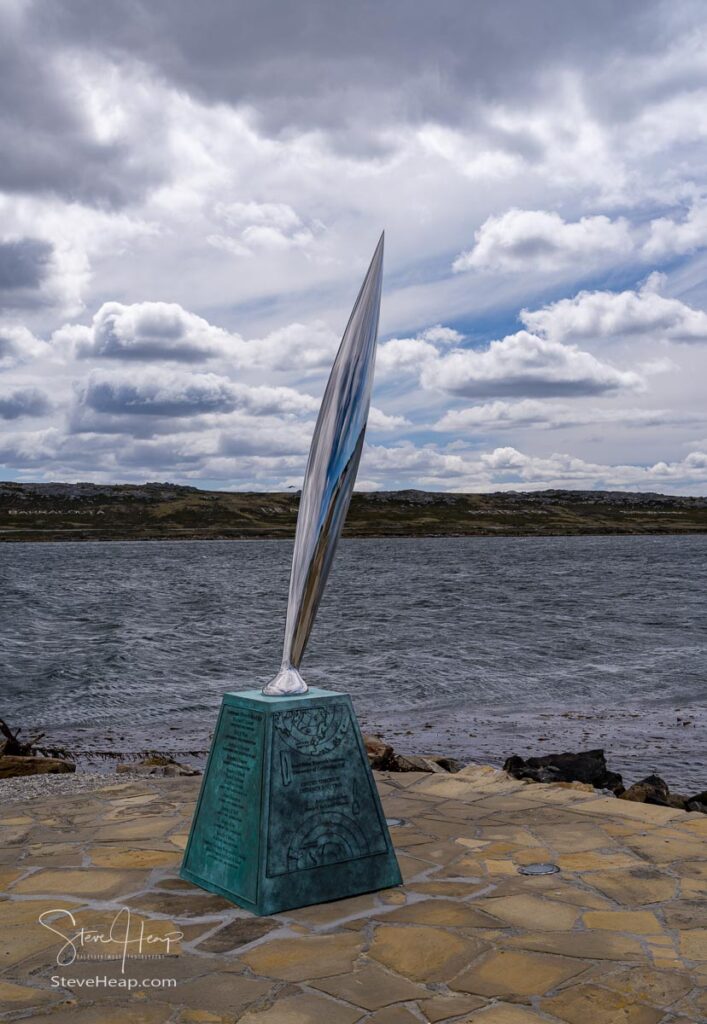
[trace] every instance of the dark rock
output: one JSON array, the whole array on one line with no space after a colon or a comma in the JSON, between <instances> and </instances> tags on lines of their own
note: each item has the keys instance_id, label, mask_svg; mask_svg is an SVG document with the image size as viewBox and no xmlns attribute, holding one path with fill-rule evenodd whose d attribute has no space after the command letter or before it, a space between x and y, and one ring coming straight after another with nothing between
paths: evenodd
<instances>
[{"instance_id":1,"label":"dark rock","mask_svg":"<svg viewBox=\"0 0 707 1024\"><path fill-rule=\"evenodd\" d=\"M621 795L621 799L637 802L643 802L663 806L670 806L669 800L670 796L668 784L657 775L653 774L633 784Z\"/></svg>"},{"instance_id":2,"label":"dark rock","mask_svg":"<svg viewBox=\"0 0 707 1024\"><path fill-rule=\"evenodd\" d=\"M399 772L420 771L434 773L451 773L460 771L462 766L456 759L443 756L425 756L396 754L392 746L386 743L381 737L369 734L363 736L371 768L380 771Z\"/></svg>"},{"instance_id":3,"label":"dark rock","mask_svg":"<svg viewBox=\"0 0 707 1024\"><path fill-rule=\"evenodd\" d=\"M117 773L136 773L153 776L158 775L168 777L195 776L202 774L200 770L176 761L169 755L154 753L147 754L140 762L121 762L116 767Z\"/></svg>"},{"instance_id":4,"label":"dark rock","mask_svg":"<svg viewBox=\"0 0 707 1024\"><path fill-rule=\"evenodd\" d=\"M435 759L416 755L397 755L395 759L395 767L391 768L392 771L403 772L415 771L418 772L441 773L446 773L446 769L441 766Z\"/></svg>"},{"instance_id":5,"label":"dark rock","mask_svg":"<svg viewBox=\"0 0 707 1024\"><path fill-rule=\"evenodd\" d=\"M76 765L71 761L59 758L36 756L24 756L2 755L0 759L0 778L6 778L45 774L71 773L76 771Z\"/></svg>"},{"instance_id":6,"label":"dark rock","mask_svg":"<svg viewBox=\"0 0 707 1024\"><path fill-rule=\"evenodd\" d=\"M599 789L607 789L619 796L624 791L623 780L620 774L608 770L603 749L594 749L586 752L553 754L525 759L515 755L507 759L504 765L504 770L514 777L520 779L530 779L537 782L547 783L556 782L578 782L587 783Z\"/></svg>"},{"instance_id":7,"label":"dark rock","mask_svg":"<svg viewBox=\"0 0 707 1024\"><path fill-rule=\"evenodd\" d=\"M462 770L463 765L457 760L453 758L444 756L436 756L431 759L447 772L450 773L457 773Z\"/></svg>"},{"instance_id":8,"label":"dark rock","mask_svg":"<svg viewBox=\"0 0 707 1024\"><path fill-rule=\"evenodd\" d=\"M707 814L707 790L685 799L685 810L692 812L699 812Z\"/></svg>"},{"instance_id":9,"label":"dark rock","mask_svg":"<svg viewBox=\"0 0 707 1024\"><path fill-rule=\"evenodd\" d=\"M395 754L393 748L378 736L370 735L363 736L370 766L374 770L384 771L399 770L393 766L395 761Z\"/></svg>"}]
</instances>

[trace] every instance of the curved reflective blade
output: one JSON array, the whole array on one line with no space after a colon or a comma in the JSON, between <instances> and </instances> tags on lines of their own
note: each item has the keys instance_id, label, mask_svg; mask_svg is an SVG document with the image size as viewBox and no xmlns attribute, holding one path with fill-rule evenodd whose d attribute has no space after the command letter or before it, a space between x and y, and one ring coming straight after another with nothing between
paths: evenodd
<instances>
[{"instance_id":1,"label":"curved reflective blade","mask_svg":"<svg viewBox=\"0 0 707 1024\"><path fill-rule=\"evenodd\" d=\"M298 517L291 575L282 667L279 674L262 691L272 695L307 692L298 670L323 592L349 505L362 450L371 397L380 306L384 241L382 234L347 325L326 388L315 429L304 479Z\"/></svg>"}]
</instances>

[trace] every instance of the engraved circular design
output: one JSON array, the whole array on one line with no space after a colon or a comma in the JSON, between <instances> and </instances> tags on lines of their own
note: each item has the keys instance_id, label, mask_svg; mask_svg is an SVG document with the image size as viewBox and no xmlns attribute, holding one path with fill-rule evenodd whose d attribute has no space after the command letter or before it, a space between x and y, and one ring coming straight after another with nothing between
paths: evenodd
<instances>
[{"instance_id":1,"label":"engraved circular design","mask_svg":"<svg viewBox=\"0 0 707 1024\"><path fill-rule=\"evenodd\" d=\"M291 839L288 850L287 859L289 871L304 870L357 859L367 855L369 851L367 840L362 830L354 820L338 812L331 812L323 816L317 812L308 817Z\"/></svg>"},{"instance_id":2,"label":"engraved circular design","mask_svg":"<svg viewBox=\"0 0 707 1024\"><path fill-rule=\"evenodd\" d=\"M347 706L339 704L328 704L307 708L300 708L275 714L275 725L284 742L292 749L300 753L312 755L331 752L339 746L349 729L349 718Z\"/></svg>"}]
</instances>

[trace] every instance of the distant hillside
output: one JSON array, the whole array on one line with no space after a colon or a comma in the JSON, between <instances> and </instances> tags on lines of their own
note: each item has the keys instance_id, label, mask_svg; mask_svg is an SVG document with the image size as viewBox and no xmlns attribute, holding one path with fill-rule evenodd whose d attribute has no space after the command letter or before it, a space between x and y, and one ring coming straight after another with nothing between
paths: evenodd
<instances>
[{"instance_id":1,"label":"distant hillside","mask_svg":"<svg viewBox=\"0 0 707 1024\"><path fill-rule=\"evenodd\" d=\"M49 484L0 483L0 541L288 538L294 535L299 498L299 493L234 493L202 490L165 483L147 483L143 485ZM455 494L409 490L403 491L354 494L344 535L363 537L689 533L707 532L707 497L675 497L649 493L550 490L525 493Z\"/></svg>"}]
</instances>

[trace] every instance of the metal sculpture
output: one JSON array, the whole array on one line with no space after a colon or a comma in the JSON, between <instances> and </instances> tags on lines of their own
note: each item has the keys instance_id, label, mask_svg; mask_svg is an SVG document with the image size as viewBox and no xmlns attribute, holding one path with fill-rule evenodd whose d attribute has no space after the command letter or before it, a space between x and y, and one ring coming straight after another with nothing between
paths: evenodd
<instances>
[{"instance_id":1,"label":"metal sculpture","mask_svg":"<svg viewBox=\"0 0 707 1024\"><path fill-rule=\"evenodd\" d=\"M262 690L265 696L287 696L306 693L308 689L299 668L331 566L349 505L362 451L371 397L381 296L384 238L382 234L348 322L325 391L315 429L304 478L297 524L290 582L282 666L279 672Z\"/></svg>"}]
</instances>

